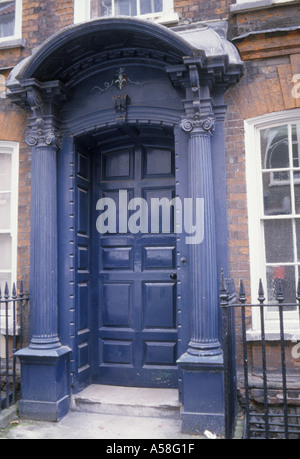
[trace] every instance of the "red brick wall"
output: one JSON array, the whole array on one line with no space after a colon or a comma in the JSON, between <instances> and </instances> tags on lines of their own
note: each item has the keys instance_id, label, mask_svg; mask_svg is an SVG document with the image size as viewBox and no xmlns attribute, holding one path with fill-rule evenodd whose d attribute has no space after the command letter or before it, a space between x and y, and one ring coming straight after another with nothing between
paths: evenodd
<instances>
[{"instance_id":1,"label":"red brick wall","mask_svg":"<svg viewBox=\"0 0 300 459\"><path fill-rule=\"evenodd\" d=\"M18 47L11 49L0 49L0 68L7 67L15 65L24 58L31 54L32 50L39 45L46 39L50 37L52 34L73 23L73 0L62 0L58 1L40 0L33 1L29 0L23 0L22 39L26 40L26 48Z\"/></svg>"},{"instance_id":2,"label":"red brick wall","mask_svg":"<svg viewBox=\"0 0 300 459\"><path fill-rule=\"evenodd\" d=\"M199 21L214 20L218 19L227 18L229 14L229 6L235 1L227 0L174 0L174 9L179 15L181 19L188 19L192 21Z\"/></svg>"},{"instance_id":3,"label":"red brick wall","mask_svg":"<svg viewBox=\"0 0 300 459\"><path fill-rule=\"evenodd\" d=\"M229 250L230 276L236 280L243 279L247 282L245 286L249 291L249 253L248 230L247 198L246 194L244 132L244 124L239 107L234 98L231 90L227 94L225 100L228 105L228 109L225 126L226 169L227 179L228 224Z\"/></svg>"},{"instance_id":4,"label":"red brick wall","mask_svg":"<svg viewBox=\"0 0 300 459\"><path fill-rule=\"evenodd\" d=\"M23 0L23 36L27 41L28 50L30 50L39 45L47 38L56 32L73 23L73 0L58 0L54 1L44 0L38 0L34 1L28 0Z\"/></svg>"}]
</instances>

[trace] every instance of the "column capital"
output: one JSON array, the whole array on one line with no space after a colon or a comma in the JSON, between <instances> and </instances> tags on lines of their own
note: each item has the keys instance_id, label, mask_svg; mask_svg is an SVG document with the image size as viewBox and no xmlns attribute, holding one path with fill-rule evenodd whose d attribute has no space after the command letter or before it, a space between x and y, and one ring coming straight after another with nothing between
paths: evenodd
<instances>
[{"instance_id":1,"label":"column capital","mask_svg":"<svg viewBox=\"0 0 300 459\"><path fill-rule=\"evenodd\" d=\"M59 113L62 100L62 88L57 86L51 87L44 87L36 82L33 82L36 84L32 84L26 88L27 94L27 101L32 113L26 135L25 142L31 147L54 147L58 149L61 149L62 139L58 127L60 126Z\"/></svg>"},{"instance_id":2,"label":"column capital","mask_svg":"<svg viewBox=\"0 0 300 459\"><path fill-rule=\"evenodd\" d=\"M27 132L25 141L28 146L33 147L49 147L51 146L57 148L55 149L60 149L62 145L62 136L58 131L51 127L46 127L42 125L38 126L31 126Z\"/></svg>"},{"instance_id":3,"label":"column capital","mask_svg":"<svg viewBox=\"0 0 300 459\"><path fill-rule=\"evenodd\" d=\"M202 132L208 134L213 135L215 130L215 117L212 115L205 117L201 117L199 113L196 113L193 118L186 118L181 121L180 125L181 127L185 132L196 133Z\"/></svg>"}]
</instances>

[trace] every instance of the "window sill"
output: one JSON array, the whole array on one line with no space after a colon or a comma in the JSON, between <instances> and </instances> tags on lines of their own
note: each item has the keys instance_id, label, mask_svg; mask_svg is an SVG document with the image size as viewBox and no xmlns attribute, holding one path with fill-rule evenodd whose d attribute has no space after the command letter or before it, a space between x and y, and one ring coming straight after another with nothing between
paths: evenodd
<instances>
[{"instance_id":1,"label":"window sill","mask_svg":"<svg viewBox=\"0 0 300 459\"><path fill-rule=\"evenodd\" d=\"M19 336L20 334L20 326L18 325L15 326L15 334L14 331L13 325L11 325L9 324L7 332L8 337L9 336ZM6 328L0 325L0 335L5 336L6 336Z\"/></svg>"},{"instance_id":2,"label":"window sill","mask_svg":"<svg viewBox=\"0 0 300 459\"><path fill-rule=\"evenodd\" d=\"M26 46L26 40L22 38L15 39L13 38L10 38L6 39L1 39L0 42L0 49L6 49L21 48L25 48Z\"/></svg>"},{"instance_id":3,"label":"window sill","mask_svg":"<svg viewBox=\"0 0 300 459\"><path fill-rule=\"evenodd\" d=\"M136 16L138 18L155 22L164 25L175 24L179 22L179 15L176 13L152 13L154 14Z\"/></svg>"},{"instance_id":4,"label":"window sill","mask_svg":"<svg viewBox=\"0 0 300 459\"><path fill-rule=\"evenodd\" d=\"M154 13L135 16L119 16L120 17L127 18L134 18L143 20L147 21L151 21L162 25L175 25L179 23L179 17L178 13L173 12L167 13L159 12L161 13ZM90 19L85 19L79 20L74 22L75 25L86 22L93 21L100 18L96 18L89 20ZM103 16L102 18L111 18L118 17L118 16ZM1 41L0 43L0 49L1 47Z\"/></svg>"},{"instance_id":5,"label":"window sill","mask_svg":"<svg viewBox=\"0 0 300 459\"><path fill-rule=\"evenodd\" d=\"M245 12L249 11L262 9L266 8L271 7L281 6L294 4L300 2L297 0L258 0L254 1L250 1L243 3L234 4L230 6L230 12L233 14L237 14L241 12Z\"/></svg>"},{"instance_id":6,"label":"window sill","mask_svg":"<svg viewBox=\"0 0 300 459\"><path fill-rule=\"evenodd\" d=\"M248 330L246 334L246 338L247 342L260 342L262 341L261 337L261 333L260 330ZM300 340L300 334L299 330L294 330L290 330L285 332L284 335L284 339L285 341L296 342ZM280 341L280 333L274 329L273 331L268 329L265 333L265 340L268 341Z\"/></svg>"}]
</instances>

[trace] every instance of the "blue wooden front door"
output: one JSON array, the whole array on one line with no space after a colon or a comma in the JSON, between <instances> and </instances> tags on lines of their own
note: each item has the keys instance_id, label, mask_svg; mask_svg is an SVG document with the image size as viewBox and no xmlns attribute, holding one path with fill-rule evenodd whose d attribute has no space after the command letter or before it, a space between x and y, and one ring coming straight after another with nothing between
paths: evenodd
<instances>
[{"instance_id":1,"label":"blue wooden front door","mask_svg":"<svg viewBox=\"0 0 300 459\"><path fill-rule=\"evenodd\" d=\"M109 197L115 203L116 217L116 233L108 232L104 234L105 229L95 231L93 245L94 262L93 273L94 339L94 377L97 382L104 384L149 387L177 387L177 371L176 276L176 237L174 233L172 207L170 214L170 232L162 232L162 219L154 223L155 232L151 232L151 198L164 198L173 199L175 195L175 182L174 149L166 141L143 143L136 138L133 142L98 151L94 156L94 205L96 222L108 207L99 206L99 201ZM145 230L145 222L138 218L139 207L134 204L133 198L143 198L148 205L148 232L140 232Z\"/></svg>"}]
</instances>

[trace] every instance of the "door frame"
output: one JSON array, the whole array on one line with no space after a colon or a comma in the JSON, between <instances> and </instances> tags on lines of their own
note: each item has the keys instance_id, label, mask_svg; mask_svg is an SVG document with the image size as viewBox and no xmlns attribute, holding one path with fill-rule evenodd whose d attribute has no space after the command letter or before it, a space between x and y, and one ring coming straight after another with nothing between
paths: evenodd
<instances>
[{"instance_id":1,"label":"door frame","mask_svg":"<svg viewBox=\"0 0 300 459\"><path fill-rule=\"evenodd\" d=\"M90 261L90 279L86 280L88 271L82 267L78 270L81 262L79 259L81 252L88 239L87 233L83 235L84 240L80 250L75 250L75 270L78 274L74 276L76 286L76 276L81 280L82 287L86 281L91 283L91 288L89 292L90 312L89 320L92 325L83 328L77 333L76 342L77 355L75 354L77 361L78 380L76 384L79 390L91 383L97 381L98 362L95 362L95 356L99 350L97 350L96 337L97 333L95 330L97 320L96 313L96 309L92 304L96 303L97 289L94 278L93 267L96 263L95 257L97 252L92 249L96 230L95 223L96 211L93 205L94 201L95 169L93 165L95 150L100 146L88 146L89 142L88 137L84 136L79 139L74 139L74 144L78 145L74 149L74 155L75 173L78 168L78 157L85 157L90 161L89 165L90 171L87 175L88 180L84 180L84 186L90 195L89 200L89 205L91 209L89 216L90 220L89 226L91 245L90 251L92 253ZM150 138L149 134L143 138L138 138L137 143L143 145L155 145L172 147L175 161L175 147L174 130L169 128L157 128L153 127L153 139L155 136L155 141ZM108 146L110 150L122 142L122 145L133 145L132 139L119 137L120 138ZM77 293L75 299L76 318L77 325L80 321L79 293L80 289L75 287ZM180 329L180 325L178 328L177 295L175 291L174 306L176 317L176 323L177 333ZM79 197L75 198L75 215L79 213ZM81 217L77 217L77 228L75 225L75 247L79 238L76 234L78 231L78 222ZM182 351L178 346L181 341L178 338L176 351L177 359ZM80 177L75 180L75 188L82 179L83 173L80 172ZM174 186L176 183L176 164L174 164ZM174 266L173 271L177 271L177 254ZM178 244L179 235L175 235L176 239L175 243ZM157 140L160 130L162 140ZM175 246L175 254L179 253ZM117 132L117 126L115 126L115 132ZM86 154L82 153L85 149Z\"/></svg>"},{"instance_id":2,"label":"door frame","mask_svg":"<svg viewBox=\"0 0 300 459\"><path fill-rule=\"evenodd\" d=\"M95 130L87 128L83 137L82 128L73 134L66 133L58 160L58 196L64 196L68 199L58 199L59 221L58 219L59 239L59 323L63 324L60 329L61 341L68 342L72 350L70 370L72 392L77 393L93 382L92 372L87 370L85 378L80 379L84 372L80 371L80 358L78 354L77 318L78 311L76 305L75 278L74 262L75 258L74 244L76 220L74 211L75 195L75 143L88 138ZM212 140L214 183L219 185L214 187L215 193L217 248L217 260L218 270L225 267L225 274L228 261L227 248L227 232L223 230L227 223L225 162L224 147L224 130L225 106L220 106L216 112L216 127L214 136ZM177 246L176 261L178 281L177 286L178 338L178 355L183 354L188 347L191 335L191 313L190 265L187 261L189 257L189 248L185 242L184 235L179 234L177 238ZM189 143L189 138L180 126L181 112L169 113L166 120L161 122L161 126L173 130L175 143L175 171L176 195L183 198L188 196L188 163L187 159ZM179 399L183 400L183 370L178 368L178 383ZM156 118L158 114L152 113L154 121L148 120L147 125L157 126ZM93 142L85 140L85 147L90 150L94 147ZM117 128L119 124L115 123L112 128ZM127 127L130 129L135 126L131 125ZM221 335L221 320L220 322L220 337ZM70 304L69 308L63 305ZM84 353L84 344L81 348ZM69 289L64 288L69 284Z\"/></svg>"}]
</instances>

